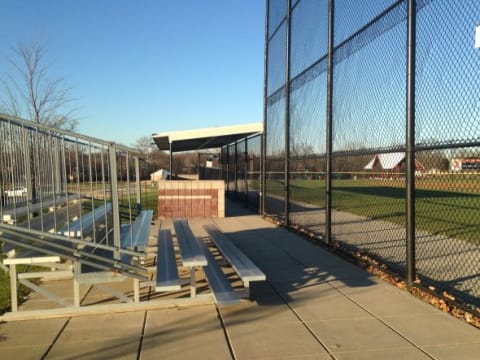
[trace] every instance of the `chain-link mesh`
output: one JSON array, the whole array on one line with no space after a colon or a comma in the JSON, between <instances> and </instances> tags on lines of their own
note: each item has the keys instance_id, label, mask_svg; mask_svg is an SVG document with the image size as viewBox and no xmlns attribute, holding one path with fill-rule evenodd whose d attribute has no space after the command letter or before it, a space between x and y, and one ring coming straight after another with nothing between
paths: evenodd
<instances>
[{"instance_id":1,"label":"chain-link mesh","mask_svg":"<svg viewBox=\"0 0 480 360\"><path fill-rule=\"evenodd\" d=\"M248 164L247 167L248 189L247 206L257 210L260 208L261 180L261 135L257 135L248 139L247 142Z\"/></svg>"},{"instance_id":2,"label":"chain-link mesh","mask_svg":"<svg viewBox=\"0 0 480 360\"><path fill-rule=\"evenodd\" d=\"M417 146L445 145L449 147L454 144L470 143L479 141L480 126L480 106L478 94L480 90L480 78L477 73L480 66L479 49L474 48L475 27L480 24L480 2L473 0L467 0L459 2L434 1L420 10L417 15L416 104L416 138Z\"/></svg>"},{"instance_id":3,"label":"chain-link mesh","mask_svg":"<svg viewBox=\"0 0 480 360\"><path fill-rule=\"evenodd\" d=\"M379 155L354 155L336 156L333 160L332 185L333 190L332 209L332 232L336 240L343 242L347 246L356 248L377 258L401 271L405 265L405 211L406 207L405 196L405 174L404 169L397 168L387 170L381 167L380 160L394 158L399 159L404 157L404 153L390 153ZM374 165L372 169L363 169L373 161Z\"/></svg>"},{"instance_id":4,"label":"chain-link mesh","mask_svg":"<svg viewBox=\"0 0 480 360\"><path fill-rule=\"evenodd\" d=\"M404 3L406 1L390 0L377 0L373 1L357 0L334 0L334 44L336 46L347 40L351 36L370 23L373 19L389 9L390 7L400 3Z\"/></svg>"},{"instance_id":5,"label":"chain-link mesh","mask_svg":"<svg viewBox=\"0 0 480 360\"><path fill-rule=\"evenodd\" d=\"M266 148L266 162L265 167L266 171L265 208L265 212L274 216L280 217L284 217L285 185L285 98L283 97L267 106Z\"/></svg>"},{"instance_id":6,"label":"chain-link mesh","mask_svg":"<svg viewBox=\"0 0 480 360\"><path fill-rule=\"evenodd\" d=\"M325 109L326 99L326 70L307 81L302 80L308 76L308 72L303 76L298 78L294 85L303 83L303 85L290 93L290 152L289 173L290 181L289 186L290 198L289 207L291 225L306 228L318 235L323 234L325 203L325 173L326 169L325 154L326 138L325 134L326 124L326 113ZM314 68L309 72L316 72Z\"/></svg>"},{"instance_id":7,"label":"chain-link mesh","mask_svg":"<svg viewBox=\"0 0 480 360\"><path fill-rule=\"evenodd\" d=\"M401 165L405 158L405 110L406 58L405 54L406 34L406 8L404 2L388 9L380 20L372 23L336 48L334 54L333 84L332 145L333 149L332 170L332 223L332 233L335 239L378 258L399 270L405 267L405 170ZM336 26L348 32L356 17L345 17L340 13ZM361 17L355 20L370 21ZM366 12L373 11L382 9L370 9Z\"/></svg>"},{"instance_id":8,"label":"chain-link mesh","mask_svg":"<svg viewBox=\"0 0 480 360\"><path fill-rule=\"evenodd\" d=\"M235 194L236 186L236 153L235 144L231 144L227 146L227 160L226 179L227 185L226 183L227 194L230 198L234 198Z\"/></svg>"},{"instance_id":9,"label":"chain-link mesh","mask_svg":"<svg viewBox=\"0 0 480 360\"><path fill-rule=\"evenodd\" d=\"M441 287L447 287L456 297L478 305L480 297L480 183L480 153L479 149L480 117L480 78L477 74L480 66L480 50L474 47L475 28L479 25L480 2L471 0L458 2L434 1L422 1L422 7L417 16L417 42L416 113L415 134L418 151L416 155L419 169L415 193L417 274L422 277L433 280Z\"/></svg>"},{"instance_id":10,"label":"chain-link mesh","mask_svg":"<svg viewBox=\"0 0 480 360\"><path fill-rule=\"evenodd\" d=\"M236 193L237 199L245 201L247 189L248 187L246 181L247 181L246 172L246 158L245 154L246 148L246 139L237 142L237 149L236 147L237 155L237 162L236 169L237 173L236 180Z\"/></svg>"},{"instance_id":11,"label":"chain-link mesh","mask_svg":"<svg viewBox=\"0 0 480 360\"><path fill-rule=\"evenodd\" d=\"M407 135L407 0L304 0L270 1L267 52L266 134L265 145L265 213L285 219L287 223L321 234L327 233L326 208L328 144L332 146L331 162L332 234L334 240L370 255L402 273L406 272L407 213L406 179L410 175L416 185L414 193L416 261L415 266L418 276L428 283L439 287L470 305L480 307L480 237L480 185L480 107L479 103L480 77L476 76L480 63L480 49L474 47L475 34L479 25L480 2L474 0L458 1L416 0L415 77L414 96L415 161L407 169L406 154L409 147ZM331 87L328 81L328 3L333 4L333 37ZM328 113L332 116L332 138L327 137ZM285 178L289 179L288 197L290 202L286 208ZM327 101L329 88L332 100L331 114ZM285 163L288 159L288 174L285 174Z\"/></svg>"},{"instance_id":12,"label":"chain-link mesh","mask_svg":"<svg viewBox=\"0 0 480 360\"><path fill-rule=\"evenodd\" d=\"M268 73L268 78L267 82L268 92L269 95L278 90L285 82L285 69L286 59L285 55L286 47L286 23L284 22L277 31L269 42L268 49L268 53L272 55L269 56L268 65L269 70Z\"/></svg>"},{"instance_id":13,"label":"chain-link mesh","mask_svg":"<svg viewBox=\"0 0 480 360\"><path fill-rule=\"evenodd\" d=\"M290 77L293 78L311 65L327 53L328 37L328 0L303 0L297 4L292 11L291 20L291 60Z\"/></svg>"},{"instance_id":14,"label":"chain-link mesh","mask_svg":"<svg viewBox=\"0 0 480 360\"><path fill-rule=\"evenodd\" d=\"M278 29L279 26L285 18L287 7L287 0L271 0L269 4L268 23L268 35L270 39Z\"/></svg>"},{"instance_id":15,"label":"chain-link mesh","mask_svg":"<svg viewBox=\"0 0 480 360\"><path fill-rule=\"evenodd\" d=\"M260 206L261 186L261 133L223 147L221 151L222 172L227 183L227 195L232 199L244 202L244 206L258 210Z\"/></svg>"}]
</instances>

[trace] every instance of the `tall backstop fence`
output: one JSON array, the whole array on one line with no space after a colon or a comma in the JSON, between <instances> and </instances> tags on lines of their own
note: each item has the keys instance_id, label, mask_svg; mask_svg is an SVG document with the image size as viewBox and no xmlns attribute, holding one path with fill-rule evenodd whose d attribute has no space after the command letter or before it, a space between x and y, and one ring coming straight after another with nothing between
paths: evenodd
<instances>
[{"instance_id":1,"label":"tall backstop fence","mask_svg":"<svg viewBox=\"0 0 480 360\"><path fill-rule=\"evenodd\" d=\"M404 0L268 0L267 4L264 118L265 122L262 181L264 197L261 205L263 213L277 218L287 225L306 230L328 244L338 244L378 260L406 278L410 284L418 280L471 307L480 307L480 78L480 1ZM237 189L241 172L234 172L228 167L230 185L235 177ZM229 160L234 149L228 148Z\"/></svg>"}]
</instances>

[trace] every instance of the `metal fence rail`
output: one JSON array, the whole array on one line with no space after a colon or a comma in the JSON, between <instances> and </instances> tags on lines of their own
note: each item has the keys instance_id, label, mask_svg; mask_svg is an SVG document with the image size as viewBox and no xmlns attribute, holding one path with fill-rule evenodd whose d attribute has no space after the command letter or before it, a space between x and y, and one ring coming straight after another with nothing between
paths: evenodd
<instances>
[{"instance_id":1,"label":"metal fence rail","mask_svg":"<svg viewBox=\"0 0 480 360\"><path fill-rule=\"evenodd\" d=\"M266 49L263 201L260 205L264 213L280 219L287 225L303 228L330 244L338 242L349 248L366 253L404 275L410 285L418 277L425 284L444 291L473 308L480 308L480 117L479 109L480 79L477 75L480 64L480 50L474 46L479 24L480 3L476 1L406 0L268 0L267 4Z\"/></svg>"}]
</instances>

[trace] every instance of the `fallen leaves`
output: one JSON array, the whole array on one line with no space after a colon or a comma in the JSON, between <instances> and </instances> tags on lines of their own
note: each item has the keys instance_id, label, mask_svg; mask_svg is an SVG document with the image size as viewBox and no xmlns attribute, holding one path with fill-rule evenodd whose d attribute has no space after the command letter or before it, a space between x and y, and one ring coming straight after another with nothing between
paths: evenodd
<instances>
[{"instance_id":1,"label":"fallen leaves","mask_svg":"<svg viewBox=\"0 0 480 360\"><path fill-rule=\"evenodd\" d=\"M327 244L322 235L313 233L307 228L296 224L288 229L304 236L304 237L321 246L350 262L355 264L368 272L393 285L434 306L442 311L458 318L476 327L480 328L480 317L474 314L480 314L480 308L474 309L470 312L467 310L468 306L464 306L450 293L431 284L423 283L420 278L415 279L414 286L409 287L405 280L399 275L391 271L386 265L381 263L369 255L361 252L357 249L351 248L340 242L335 241L331 244ZM266 219L281 226L286 225L282 219L265 217Z\"/></svg>"}]
</instances>

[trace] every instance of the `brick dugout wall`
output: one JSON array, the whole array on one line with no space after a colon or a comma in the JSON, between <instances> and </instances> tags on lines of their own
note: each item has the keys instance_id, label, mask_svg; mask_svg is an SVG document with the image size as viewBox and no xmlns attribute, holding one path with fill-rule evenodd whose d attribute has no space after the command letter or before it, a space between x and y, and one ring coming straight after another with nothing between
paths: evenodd
<instances>
[{"instance_id":1,"label":"brick dugout wall","mask_svg":"<svg viewBox=\"0 0 480 360\"><path fill-rule=\"evenodd\" d=\"M158 212L159 216L172 217L225 217L225 198L224 200L225 185L222 180L208 180L192 181L184 180L178 181L174 180L170 181L159 181L158 208Z\"/></svg>"}]
</instances>

